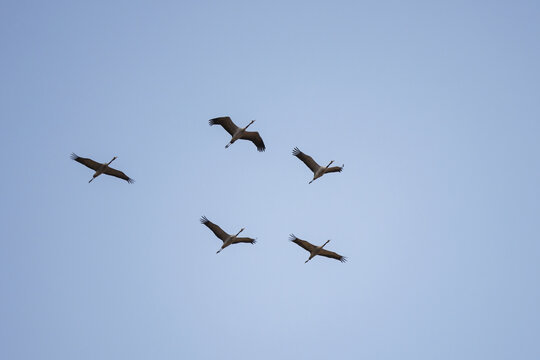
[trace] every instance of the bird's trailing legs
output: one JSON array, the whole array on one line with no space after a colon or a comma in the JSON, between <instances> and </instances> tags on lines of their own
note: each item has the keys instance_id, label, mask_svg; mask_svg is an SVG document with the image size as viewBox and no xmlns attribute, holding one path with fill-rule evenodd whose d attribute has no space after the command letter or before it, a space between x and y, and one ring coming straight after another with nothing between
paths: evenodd
<instances>
[{"instance_id":1,"label":"bird's trailing legs","mask_svg":"<svg viewBox=\"0 0 540 360\"><path fill-rule=\"evenodd\" d=\"M100 175L102 174L98 172L97 172L93 175L92 179L89 180L89 184L90 183L96 178Z\"/></svg>"}]
</instances>

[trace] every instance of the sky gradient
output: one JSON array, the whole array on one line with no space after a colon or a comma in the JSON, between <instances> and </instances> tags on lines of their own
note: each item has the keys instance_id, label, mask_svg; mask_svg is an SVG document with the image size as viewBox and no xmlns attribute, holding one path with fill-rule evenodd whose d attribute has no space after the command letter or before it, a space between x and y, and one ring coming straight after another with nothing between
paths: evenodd
<instances>
[{"instance_id":1,"label":"sky gradient","mask_svg":"<svg viewBox=\"0 0 540 360\"><path fill-rule=\"evenodd\" d=\"M0 180L0 358L5 359L452 359L540 359L540 186L540 4L535 1L336 1L199 1L195 2L107 1L3 1L0 5L0 141L3 170ZM230 138L222 128L208 126L208 118L229 115L240 127L256 119L250 130L260 131L268 150L259 154L251 143L240 141L224 150ZM132 185L105 175L88 184L93 172L68 158L72 152L104 163L118 155L113 165L137 181ZM245 227L243 235L257 238L258 243L233 245L216 255L221 242L198 220L203 214L232 234ZM323 165L332 160L346 166L342 173L326 175L309 186L311 171L290 153L295 145ZM309 253L287 240L290 233L318 245L331 238L327 248L348 257L347 264L318 256L304 265Z\"/></svg>"}]
</instances>

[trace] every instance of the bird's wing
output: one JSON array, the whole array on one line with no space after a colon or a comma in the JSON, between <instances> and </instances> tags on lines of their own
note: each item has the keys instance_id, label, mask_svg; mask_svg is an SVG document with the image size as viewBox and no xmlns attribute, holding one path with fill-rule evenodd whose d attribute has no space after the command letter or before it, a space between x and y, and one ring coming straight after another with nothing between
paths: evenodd
<instances>
[{"instance_id":1,"label":"bird's wing","mask_svg":"<svg viewBox=\"0 0 540 360\"><path fill-rule=\"evenodd\" d=\"M123 172L116 169L110 167L106 167L106 168L103 173L109 175L114 176L121 179L125 180L129 183L133 183L135 181L129 177L124 173Z\"/></svg>"},{"instance_id":2,"label":"bird's wing","mask_svg":"<svg viewBox=\"0 0 540 360\"><path fill-rule=\"evenodd\" d=\"M256 242L256 240L252 238L246 237L238 237L234 239L233 244L240 243L248 243L255 244Z\"/></svg>"},{"instance_id":3,"label":"bird's wing","mask_svg":"<svg viewBox=\"0 0 540 360\"><path fill-rule=\"evenodd\" d=\"M257 148L257 150L261 152L266 150L265 149L265 145L263 141L263 140L258 132L252 132L246 131L242 134L241 139L248 140L254 143Z\"/></svg>"},{"instance_id":4,"label":"bird's wing","mask_svg":"<svg viewBox=\"0 0 540 360\"><path fill-rule=\"evenodd\" d=\"M340 166L333 166L335 167L330 167L325 170L325 173L337 172L341 172L343 170L343 166L339 167Z\"/></svg>"},{"instance_id":5,"label":"bird's wing","mask_svg":"<svg viewBox=\"0 0 540 360\"><path fill-rule=\"evenodd\" d=\"M319 168L320 166L315 162L311 156L307 155L302 152L296 147L293 150L292 154L298 158L315 173Z\"/></svg>"},{"instance_id":6,"label":"bird's wing","mask_svg":"<svg viewBox=\"0 0 540 360\"><path fill-rule=\"evenodd\" d=\"M238 128L233 122L230 117L226 116L228 117L220 117L214 118L209 120L209 124L212 126L213 125L220 125L232 136L234 136L235 132L239 129Z\"/></svg>"},{"instance_id":7,"label":"bird's wing","mask_svg":"<svg viewBox=\"0 0 540 360\"><path fill-rule=\"evenodd\" d=\"M312 244L304 240L302 240L298 238L293 234L291 234L289 240L295 243L306 250L311 253L313 249L317 248Z\"/></svg>"},{"instance_id":8,"label":"bird's wing","mask_svg":"<svg viewBox=\"0 0 540 360\"><path fill-rule=\"evenodd\" d=\"M200 220L202 224L206 225L216 236L224 242L230 236L225 232L217 225L208 220L205 216L202 216Z\"/></svg>"},{"instance_id":9,"label":"bird's wing","mask_svg":"<svg viewBox=\"0 0 540 360\"><path fill-rule=\"evenodd\" d=\"M347 258L338 254L334 252L323 249L317 254L323 256L330 258L336 259L342 262L346 262Z\"/></svg>"},{"instance_id":10,"label":"bird's wing","mask_svg":"<svg viewBox=\"0 0 540 360\"><path fill-rule=\"evenodd\" d=\"M86 166L87 167L92 169L96 171L103 165L91 159L87 158L83 158L78 156L74 153L71 154L71 159L72 159Z\"/></svg>"}]
</instances>

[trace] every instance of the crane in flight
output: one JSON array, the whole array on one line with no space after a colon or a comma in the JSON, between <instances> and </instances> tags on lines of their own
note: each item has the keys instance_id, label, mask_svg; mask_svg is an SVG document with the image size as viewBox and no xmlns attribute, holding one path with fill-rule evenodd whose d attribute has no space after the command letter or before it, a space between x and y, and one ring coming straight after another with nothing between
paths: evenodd
<instances>
[{"instance_id":1,"label":"crane in flight","mask_svg":"<svg viewBox=\"0 0 540 360\"><path fill-rule=\"evenodd\" d=\"M245 237L237 237L245 228L241 228L236 235L230 235L220 228L220 227L209 220L203 215L200 220L202 224L208 227L223 243L222 247L215 253L219 253L225 248L232 244L243 243L249 243L254 244L256 243L256 239Z\"/></svg>"},{"instance_id":2,"label":"crane in flight","mask_svg":"<svg viewBox=\"0 0 540 360\"><path fill-rule=\"evenodd\" d=\"M116 177L125 180L129 183L133 183L134 180L121 171L120 171L109 166L117 157L115 155L112 160L107 163L99 163L91 159L87 158L80 157L73 153L72 153L70 158L78 162L95 171L93 175L92 179L89 180L89 183L93 181L97 177L102 174L104 174Z\"/></svg>"},{"instance_id":3,"label":"crane in flight","mask_svg":"<svg viewBox=\"0 0 540 360\"><path fill-rule=\"evenodd\" d=\"M251 141L257 148L258 151L261 152L265 151L265 145L259 133L257 132L246 131L249 126L255 122L253 119L245 128L240 128L232 121L230 117L226 116L227 117L219 117L211 119L209 121L210 126L215 125L221 125L232 137L229 143L224 147L227 148L239 139Z\"/></svg>"},{"instance_id":4,"label":"crane in flight","mask_svg":"<svg viewBox=\"0 0 540 360\"><path fill-rule=\"evenodd\" d=\"M293 150L292 154L302 161L314 174L313 179L308 183L310 184L317 179L321 177L326 173L339 172L343 171L344 165L340 166L329 167L335 161L333 160L325 167L321 166L316 162L314 161L312 157L304 153L297 148L296 146Z\"/></svg>"},{"instance_id":5,"label":"crane in flight","mask_svg":"<svg viewBox=\"0 0 540 360\"><path fill-rule=\"evenodd\" d=\"M314 257L318 255L323 256L341 261L342 262L346 262L347 258L338 254L334 252L323 249L323 247L331 240L327 240L324 244L320 246L316 246L312 244L307 241L297 238L294 234L291 234L289 240L293 242L309 252L310 252L310 257L304 262L306 263Z\"/></svg>"}]
</instances>

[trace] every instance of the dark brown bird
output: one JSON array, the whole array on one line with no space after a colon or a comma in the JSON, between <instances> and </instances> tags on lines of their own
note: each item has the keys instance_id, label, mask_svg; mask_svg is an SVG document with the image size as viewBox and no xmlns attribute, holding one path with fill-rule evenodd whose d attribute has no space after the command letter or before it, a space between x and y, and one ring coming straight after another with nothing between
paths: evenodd
<instances>
[{"instance_id":1,"label":"dark brown bird","mask_svg":"<svg viewBox=\"0 0 540 360\"><path fill-rule=\"evenodd\" d=\"M310 260L317 255L319 255L339 260L339 261L344 262L348 259L347 258L338 254L334 252L323 249L323 247L331 240L327 240L322 246L316 246L312 244L307 241L299 239L295 235L291 234L289 240L295 243L309 252L310 252L310 257L304 262L306 263Z\"/></svg>"},{"instance_id":2,"label":"dark brown bird","mask_svg":"<svg viewBox=\"0 0 540 360\"><path fill-rule=\"evenodd\" d=\"M110 175L127 181L128 183L132 183L135 181L129 177L125 173L108 166L118 157L114 156L112 160L107 163L99 163L93 160L88 158L84 158L80 157L73 153L72 153L70 158L76 161L95 171L93 175L92 179L90 179L89 183L93 181L97 177L102 174Z\"/></svg>"},{"instance_id":3,"label":"dark brown bird","mask_svg":"<svg viewBox=\"0 0 540 360\"><path fill-rule=\"evenodd\" d=\"M216 253L220 252L225 248L232 244L241 243L249 243L254 244L256 243L256 239L245 237L237 237L245 228L240 229L240 231L235 235L230 235L221 229L220 227L209 220L203 215L200 220L202 224L206 225L223 243L221 247Z\"/></svg>"},{"instance_id":4,"label":"dark brown bird","mask_svg":"<svg viewBox=\"0 0 540 360\"><path fill-rule=\"evenodd\" d=\"M293 150L292 154L301 160L314 174L313 179L308 183L310 184L317 179L327 173L336 172L342 172L344 165L341 166L329 167L335 160L330 161L330 163L325 167L321 166L314 161L312 157L300 151L296 146Z\"/></svg>"},{"instance_id":5,"label":"dark brown bird","mask_svg":"<svg viewBox=\"0 0 540 360\"><path fill-rule=\"evenodd\" d=\"M230 117L219 117L208 120L210 125L221 125L232 137L231 141L224 147L227 148L239 139L247 140L251 141L257 148L257 150L261 152L265 151L265 145L261 137L258 132L251 132L245 130L256 120L252 120L245 128L240 128L234 124Z\"/></svg>"}]
</instances>

